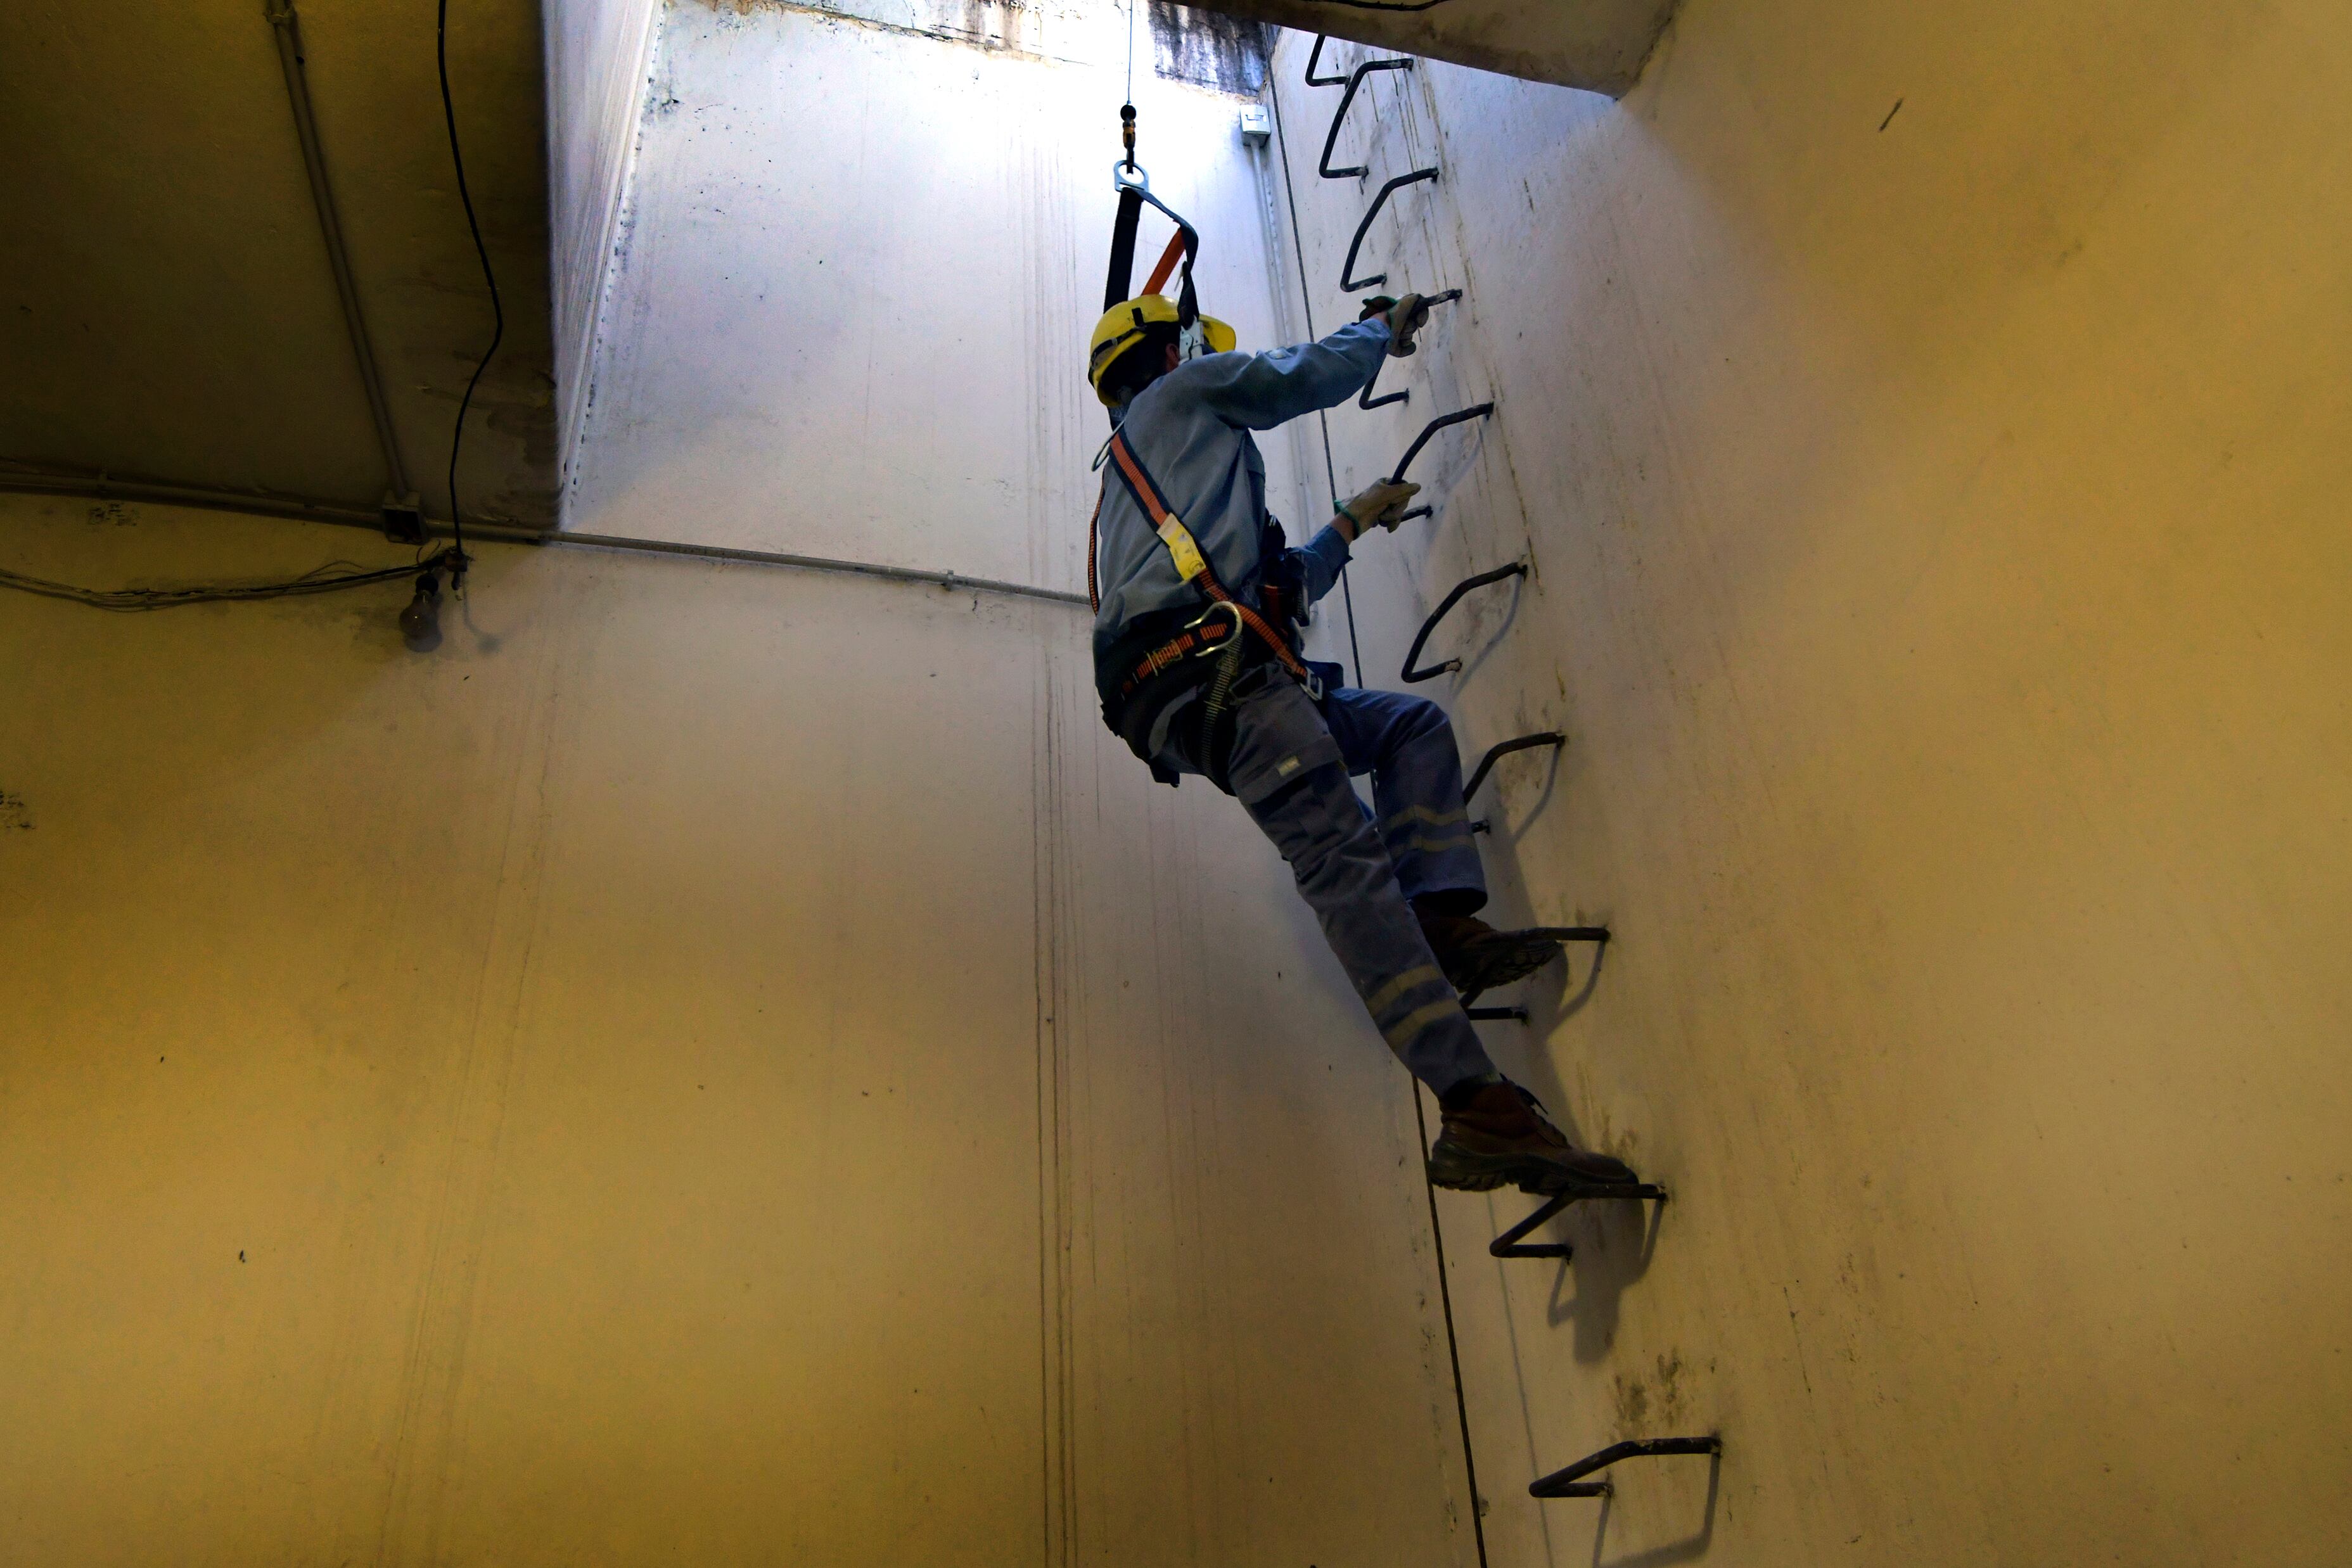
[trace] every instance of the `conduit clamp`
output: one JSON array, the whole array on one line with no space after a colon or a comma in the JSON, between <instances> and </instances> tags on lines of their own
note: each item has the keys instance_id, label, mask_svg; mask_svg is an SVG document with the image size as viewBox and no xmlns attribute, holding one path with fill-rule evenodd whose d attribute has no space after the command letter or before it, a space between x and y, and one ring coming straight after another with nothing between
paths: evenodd
<instances>
[{"instance_id":1,"label":"conduit clamp","mask_svg":"<svg viewBox=\"0 0 2352 1568\"><path fill-rule=\"evenodd\" d=\"M1425 621L1412 643L1400 675L1404 684L1416 684L1444 674L1457 672L1463 667L1458 657L1421 668L1415 667L1428 640L1439 623L1470 591L1510 578L1525 579L1529 570L1524 562L1515 562L1470 577L1458 583Z\"/></svg>"},{"instance_id":2,"label":"conduit clamp","mask_svg":"<svg viewBox=\"0 0 2352 1568\"><path fill-rule=\"evenodd\" d=\"M1385 355L1380 367L1376 367L1372 380L1367 382L1360 396L1358 407L1367 411L1393 403L1403 402L1409 401L1409 390L1401 390L1376 399L1370 396L1372 386L1377 382L1380 371L1387 363ZM1463 290L1456 287L1436 294L1424 297L1423 303L1428 306L1454 302L1462 297Z\"/></svg>"},{"instance_id":3,"label":"conduit clamp","mask_svg":"<svg viewBox=\"0 0 2352 1568\"><path fill-rule=\"evenodd\" d=\"M1586 1481L1581 1478L1622 1460L1634 1458L1686 1455L1720 1456L1723 1443L1717 1435L1696 1437L1675 1437L1622 1441L1603 1448L1570 1466L1530 1482L1528 1495L1539 1499L1612 1497L1613 1489L1608 1480Z\"/></svg>"}]
</instances>

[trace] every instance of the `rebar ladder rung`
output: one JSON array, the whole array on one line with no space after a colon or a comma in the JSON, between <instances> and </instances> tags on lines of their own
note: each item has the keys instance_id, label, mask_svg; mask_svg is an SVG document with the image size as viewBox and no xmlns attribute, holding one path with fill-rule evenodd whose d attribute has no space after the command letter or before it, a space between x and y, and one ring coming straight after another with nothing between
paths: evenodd
<instances>
[{"instance_id":1,"label":"rebar ladder rung","mask_svg":"<svg viewBox=\"0 0 2352 1568\"><path fill-rule=\"evenodd\" d=\"M1371 224L1391 194L1401 188L1422 182L1437 180L1440 172L1435 166L1408 172L1386 182L1360 222L1344 261L1339 287L1345 291L1383 284L1388 279L1385 272L1357 278L1352 275L1361 246Z\"/></svg>"},{"instance_id":2,"label":"rebar ladder rung","mask_svg":"<svg viewBox=\"0 0 2352 1568\"><path fill-rule=\"evenodd\" d=\"M1337 136L1348 112L1365 78L1375 70L1411 70L1415 63L1409 57L1391 57L1365 61L1358 67L1347 82L1345 91L1331 122L1317 170L1324 179L1359 178L1369 172L1365 165L1334 170L1328 161L1335 148Z\"/></svg>"},{"instance_id":3,"label":"rebar ladder rung","mask_svg":"<svg viewBox=\"0 0 2352 1568\"><path fill-rule=\"evenodd\" d=\"M1458 583L1424 622L1412 644L1400 674L1404 684L1416 684L1463 668L1460 658L1450 659L1423 668L1415 668L1424 647L1439 623L1470 591L1510 578L1525 578L1529 571L1525 562L1512 562L1503 567L1472 576Z\"/></svg>"},{"instance_id":4,"label":"rebar ladder rung","mask_svg":"<svg viewBox=\"0 0 2352 1568\"><path fill-rule=\"evenodd\" d=\"M1613 1492L1609 1481L1588 1482L1581 1478L1632 1458L1684 1455L1719 1455L1723 1449L1720 1436L1711 1435L1703 1437L1638 1439L1613 1444L1566 1468L1538 1479L1528 1485L1529 1496L1543 1499L1611 1496Z\"/></svg>"},{"instance_id":5,"label":"rebar ladder rung","mask_svg":"<svg viewBox=\"0 0 2352 1568\"><path fill-rule=\"evenodd\" d=\"M1376 366L1372 380L1368 382L1360 395L1359 407L1367 411L1391 404L1409 401L1409 388L1376 398L1371 397L1372 387L1378 382L1380 370L1387 362L1384 356L1381 366ZM1456 287L1424 298L1424 304L1431 306L1454 302L1462 297L1463 290ZM1421 508L1413 515L1426 515L1426 508Z\"/></svg>"},{"instance_id":6,"label":"rebar ladder rung","mask_svg":"<svg viewBox=\"0 0 2352 1568\"><path fill-rule=\"evenodd\" d=\"M1402 483L1409 466L1431 439L1441 430L1471 419L1483 418L1491 414L1496 406L1492 400L1438 416L1428 423L1402 455L1391 477L1391 483Z\"/></svg>"},{"instance_id":7,"label":"rebar ladder rung","mask_svg":"<svg viewBox=\"0 0 2352 1568\"><path fill-rule=\"evenodd\" d=\"M1497 1259L1522 1258L1568 1260L1573 1257L1573 1247L1569 1243L1527 1242L1523 1239L1563 1210L1569 1204L1587 1199L1601 1200L1666 1201L1666 1190L1655 1183L1632 1183L1571 1186L1549 1195L1546 1202L1522 1220L1502 1232L1489 1246L1489 1255Z\"/></svg>"},{"instance_id":8,"label":"rebar ladder rung","mask_svg":"<svg viewBox=\"0 0 2352 1568\"><path fill-rule=\"evenodd\" d=\"M1499 742L1488 749L1476 767L1464 790L1465 801L1472 798L1499 758L1517 751L1544 746L1559 748L1567 745L1567 737L1559 732L1538 732Z\"/></svg>"}]
</instances>

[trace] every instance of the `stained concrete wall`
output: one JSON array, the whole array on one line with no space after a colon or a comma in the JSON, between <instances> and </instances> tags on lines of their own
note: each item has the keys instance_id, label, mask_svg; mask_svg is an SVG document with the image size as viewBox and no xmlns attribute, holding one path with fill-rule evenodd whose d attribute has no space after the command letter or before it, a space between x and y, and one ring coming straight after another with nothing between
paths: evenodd
<instances>
[{"instance_id":1,"label":"stained concrete wall","mask_svg":"<svg viewBox=\"0 0 2352 1568\"><path fill-rule=\"evenodd\" d=\"M401 650L392 618L406 589L125 617L10 594L0 659L37 674L0 695L0 985L14 1000L0 1031L0 1354L1 1562L1158 1562L1476 1561L1409 1086L1348 991L1272 852L1209 791L1159 789L1099 726L1076 606L667 558L489 544L434 655ZM691 225L705 267L734 247L764 268L846 260L869 284L755 323L654 292L667 317L614 316L673 358L587 423L584 472L640 478L600 490L596 523L614 533L692 535L700 497L840 532L733 537L1076 583L1096 409L1076 379L1109 209L1080 234L1081 191L1108 185L1108 152L1064 154L1038 141L1030 221L1066 235L1066 252L1032 257L1008 238L985 182L894 193L801 183L792 225ZM671 53L669 114L697 113L688 63L778 68L751 109L803 95L817 67L838 122L890 141L887 88L1001 79L1003 106L1084 62L899 27L758 11L709 15L709 51ZM370 536L237 517L0 500L8 568L87 585L291 575L332 558L405 562ZM920 369L929 317L882 313L870 281L908 234L955 234L960 217L988 240L898 276L961 305L1034 267L980 323L1029 327L921 413L845 399L785 350L832 330ZM1139 82L1155 173L1219 230L1210 298L1264 340L1277 336L1256 172L1232 140L1235 99ZM794 466L775 467L759 444L646 445L706 423L710 382L756 431L804 430ZM815 491L827 441L887 459L836 469L856 527L788 503ZM719 208L776 150L747 134L697 189ZM945 113L931 157L978 182L992 155ZM1179 126L1215 126L1229 190L1180 155ZM837 249L789 248L845 192ZM1053 458L1061 506L1005 491ZM656 122L644 191L680 179ZM688 251L674 277L690 296L719 286ZM1095 119L1117 124L1096 63Z\"/></svg>"},{"instance_id":2,"label":"stained concrete wall","mask_svg":"<svg viewBox=\"0 0 2352 1568\"><path fill-rule=\"evenodd\" d=\"M1366 242L1393 287L1465 287L1404 376L1411 405L1331 419L1341 488L1387 468L1427 416L1492 395L1497 414L1419 459L1439 514L1365 552L1351 575L1370 674L1392 682L1420 617L1462 576L1524 558L1534 577L1475 595L1433 639L1466 751L1537 728L1568 732L1567 752L1507 758L1478 802L1512 915L1608 922L1616 935L1596 980L1535 987L1531 1028L1493 1027L1494 1042L1591 1136L1666 1181L1672 1203L1549 1228L1580 1248L1572 1265L1486 1260L1475 1244L1528 1210L1517 1197L1443 1199L1493 1562L2336 1563L2352 1551L2348 1148L2352 737L2342 672L2352 665L2352 475L2347 100L2352 27L2341 7L1749 5L1688 0L1639 89L1620 103L1433 64L1379 81L1340 137L1364 181L1320 182L1310 167L1339 92L1301 86L1307 38L1285 39L1275 69L1317 319L1341 312L1340 256L1378 181L1433 162L1444 177L1402 194ZM1611 1502L1531 1503L1521 1483L1618 1437L1721 1430L1725 1458L1620 1466Z\"/></svg>"},{"instance_id":3,"label":"stained concrete wall","mask_svg":"<svg viewBox=\"0 0 2352 1568\"><path fill-rule=\"evenodd\" d=\"M565 549L488 546L436 654L405 653L393 623L404 584L330 597L122 616L10 594L1 632L0 777L0 1563L875 1563L1475 1561L1408 1092L1266 851L1206 791L1153 787L1095 719L1082 611L866 580ZM294 574L331 557L403 559L362 534L141 507L122 516L0 499L9 568L85 584Z\"/></svg>"},{"instance_id":4,"label":"stained concrete wall","mask_svg":"<svg viewBox=\"0 0 2352 1568\"><path fill-rule=\"evenodd\" d=\"M1582 1133L1669 1182L1666 1210L1580 1218L1570 1267L1480 1257L1518 1199L1442 1198L1490 1562L2334 1563L2344 1556L2347 920L2345 422L2341 95L2352 39L2317 6L1887 16L1828 0L1771 13L1695 0L1623 105L1435 67L1377 83L1342 141L1387 174L1440 161L1367 241L1397 285L1465 287L1395 385L1411 404L1330 422L1340 487L1386 469L1426 415L1492 392L1499 413L1420 459L1439 517L1369 549L1351 573L1368 673L1385 678L1423 611L1463 573L1525 555L1535 578L1470 602L1436 639L1465 747L1557 725L1569 751L1506 760L1480 802L1504 914L1611 923L1607 962L1531 988L1532 1028L1492 1041ZM383 594L120 617L12 596L0 621L0 1560L1475 1561L1408 1102L1265 852L1203 790L1154 790L1093 716L1076 612L926 589L586 552L490 549L439 655L401 653ZM1066 248L1015 308L1039 345L955 364L1067 405L965 490L931 457L919 506L865 498L798 429L814 381L765 377L796 322L672 313L681 369L616 405L611 531L768 526L735 497L814 480L871 526L769 541L1073 582L1091 410L1046 364L1094 292L1098 227L1071 217ZM383 546L274 523L5 502L6 565L89 584L294 571ZM1335 93L1301 92L1297 39L1276 61L1307 289L1263 305L1265 330L1352 313L1336 267L1369 191L1307 174ZM1720 1428L1726 1458L1621 1468L1608 1503L1531 1504L1522 1480L1617 1437ZM1004 447L971 397L871 423L951 457ZM1311 424L1287 451L1302 505L1324 456ZM1041 69L1026 49L963 50L968 73Z\"/></svg>"}]
</instances>

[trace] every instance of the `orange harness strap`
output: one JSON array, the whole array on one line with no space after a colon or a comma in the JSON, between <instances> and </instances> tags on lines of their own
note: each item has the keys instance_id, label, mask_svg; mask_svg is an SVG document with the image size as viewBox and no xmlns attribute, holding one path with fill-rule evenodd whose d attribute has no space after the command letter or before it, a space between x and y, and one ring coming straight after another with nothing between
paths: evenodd
<instances>
[{"instance_id":1,"label":"orange harness strap","mask_svg":"<svg viewBox=\"0 0 2352 1568\"><path fill-rule=\"evenodd\" d=\"M1169 507L1137 457L1121 430L1110 439L1110 452L1123 482L1169 549L1181 576L1198 585L1211 601L1229 605L1288 672L1313 688L1313 677L1286 643L1253 608L1231 596L1217 578L1204 553L1200 551L1176 513ZM1092 560L1092 529L1090 526L1090 567ZM1193 570L1186 570L1188 553Z\"/></svg>"},{"instance_id":2,"label":"orange harness strap","mask_svg":"<svg viewBox=\"0 0 2352 1568\"><path fill-rule=\"evenodd\" d=\"M1141 291L1144 295L1160 293L1168 277L1171 275L1182 254L1184 235L1181 229L1172 235Z\"/></svg>"}]
</instances>

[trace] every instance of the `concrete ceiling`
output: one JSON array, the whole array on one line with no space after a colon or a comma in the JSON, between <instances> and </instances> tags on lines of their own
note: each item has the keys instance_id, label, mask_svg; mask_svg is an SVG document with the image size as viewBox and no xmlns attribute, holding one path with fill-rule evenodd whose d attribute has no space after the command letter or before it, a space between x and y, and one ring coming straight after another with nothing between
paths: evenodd
<instances>
[{"instance_id":1,"label":"concrete ceiling","mask_svg":"<svg viewBox=\"0 0 2352 1568\"><path fill-rule=\"evenodd\" d=\"M275 41L262 0L139 0L124 6L0 6L0 160L10 216L0 237L0 485L92 475L275 497L373 512L386 490L386 468L320 234ZM400 448L429 516L447 517L446 471L453 413L491 328L491 313L452 176L436 82L432 0L300 0L299 19L320 138ZM543 527L554 521L556 482L549 302L542 61L538 0L451 0L450 74L472 190L506 304L507 340L477 394L459 481L468 517Z\"/></svg>"},{"instance_id":2,"label":"concrete ceiling","mask_svg":"<svg viewBox=\"0 0 2352 1568\"><path fill-rule=\"evenodd\" d=\"M1532 79L1621 96L1631 89L1675 10L1675 0L1203 0L1206 8L1243 17Z\"/></svg>"}]
</instances>

